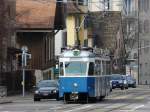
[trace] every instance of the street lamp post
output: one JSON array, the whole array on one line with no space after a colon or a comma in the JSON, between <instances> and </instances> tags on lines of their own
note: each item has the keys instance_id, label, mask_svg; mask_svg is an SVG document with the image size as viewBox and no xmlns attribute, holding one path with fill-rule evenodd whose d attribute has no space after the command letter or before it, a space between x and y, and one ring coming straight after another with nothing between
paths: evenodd
<instances>
[{"instance_id":1,"label":"street lamp post","mask_svg":"<svg viewBox=\"0 0 150 112\"><path fill-rule=\"evenodd\" d=\"M26 56L28 49L26 46L23 46L21 50L22 50L22 92L23 98L25 95L25 72L26 60Z\"/></svg>"},{"instance_id":2,"label":"street lamp post","mask_svg":"<svg viewBox=\"0 0 150 112\"><path fill-rule=\"evenodd\" d=\"M138 0L138 9L137 7L138 15L138 21L137 19L138 25L138 36L137 34L138 38L138 85L140 82L140 65L139 67L140 63L140 52L139 54L140 50L140 44L139 39L140 41L139 36L139 30L140 32L139 25L139 8L140 0Z\"/></svg>"}]
</instances>

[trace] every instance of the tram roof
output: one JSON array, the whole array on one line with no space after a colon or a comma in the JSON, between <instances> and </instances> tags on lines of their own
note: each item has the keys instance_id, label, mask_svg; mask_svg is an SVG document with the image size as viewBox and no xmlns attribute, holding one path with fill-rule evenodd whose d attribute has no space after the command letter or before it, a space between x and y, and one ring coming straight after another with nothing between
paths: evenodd
<instances>
[{"instance_id":1,"label":"tram roof","mask_svg":"<svg viewBox=\"0 0 150 112\"><path fill-rule=\"evenodd\" d=\"M67 50L69 51L64 51L61 55L60 57L91 57L91 58L95 57L95 54L89 51L83 51L77 50L79 51Z\"/></svg>"},{"instance_id":2,"label":"tram roof","mask_svg":"<svg viewBox=\"0 0 150 112\"><path fill-rule=\"evenodd\" d=\"M90 51L79 50L78 49L76 53L74 50L66 50L68 51L64 51L60 56L60 58L79 58L77 57L81 58L79 57L85 58L89 58L102 59L110 60L110 57L108 56L101 55L97 55L94 53Z\"/></svg>"}]
</instances>

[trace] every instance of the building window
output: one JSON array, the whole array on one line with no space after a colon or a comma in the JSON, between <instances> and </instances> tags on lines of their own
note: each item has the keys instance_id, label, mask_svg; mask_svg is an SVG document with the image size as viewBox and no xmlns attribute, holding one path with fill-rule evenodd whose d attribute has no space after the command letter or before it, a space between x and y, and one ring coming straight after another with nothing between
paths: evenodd
<instances>
[{"instance_id":1,"label":"building window","mask_svg":"<svg viewBox=\"0 0 150 112\"><path fill-rule=\"evenodd\" d=\"M140 71L140 72L141 77L143 73L142 69L142 65L141 63L139 67Z\"/></svg>"},{"instance_id":2,"label":"building window","mask_svg":"<svg viewBox=\"0 0 150 112\"><path fill-rule=\"evenodd\" d=\"M131 4L131 0L125 0L125 4L127 9L126 8L128 14L129 13L130 13L132 8Z\"/></svg>"},{"instance_id":3,"label":"building window","mask_svg":"<svg viewBox=\"0 0 150 112\"><path fill-rule=\"evenodd\" d=\"M109 10L110 8L110 0L103 0L104 4L105 4L104 7L105 10Z\"/></svg>"},{"instance_id":4,"label":"building window","mask_svg":"<svg viewBox=\"0 0 150 112\"><path fill-rule=\"evenodd\" d=\"M139 3L139 8L140 12L142 12L144 8L144 0L140 0Z\"/></svg>"},{"instance_id":5,"label":"building window","mask_svg":"<svg viewBox=\"0 0 150 112\"><path fill-rule=\"evenodd\" d=\"M143 33L143 22L141 20L139 23L139 32L142 33Z\"/></svg>"},{"instance_id":6,"label":"building window","mask_svg":"<svg viewBox=\"0 0 150 112\"><path fill-rule=\"evenodd\" d=\"M137 59L138 57L137 53L134 53L134 59Z\"/></svg>"},{"instance_id":7,"label":"building window","mask_svg":"<svg viewBox=\"0 0 150 112\"><path fill-rule=\"evenodd\" d=\"M145 40L144 43L144 52L147 53L148 53L149 49L149 41Z\"/></svg>"},{"instance_id":8,"label":"building window","mask_svg":"<svg viewBox=\"0 0 150 112\"><path fill-rule=\"evenodd\" d=\"M149 33L149 20L145 20L144 23L144 33Z\"/></svg>"},{"instance_id":9,"label":"building window","mask_svg":"<svg viewBox=\"0 0 150 112\"><path fill-rule=\"evenodd\" d=\"M82 5L87 6L88 4L88 0L76 0L76 1L78 5Z\"/></svg>"},{"instance_id":10,"label":"building window","mask_svg":"<svg viewBox=\"0 0 150 112\"><path fill-rule=\"evenodd\" d=\"M148 63L146 61L145 66L145 70L148 66Z\"/></svg>"},{"instance_id":11,"label":"building window","mask_svg":"<svg viewBox=\"0 0 150 112\"><path fill-rule=\"evenodd\" d=\"M49 60L51 60L51 39L49 37Z\"/></svg>"},{"instance_id":12,"label":"building window","mask_svg":"<svg viewBox=\"0 0 150 112\"><path fill-rule=\"evenodd\" d=\"M140 55L142 55L142 51L141 46L142 46L142 42L138 43L140 44L139 49L140 47L139 51Z\"/></svg>"},{"instance_id":13,"label":"building window","mask_svg":"<svg viewBox=\"0 0 150 112\"><path fill-rule=\"evenodd\" d=\"M149 9L149 0L144 0L144 10L146 13Z\"/></svg>"}]
</instances>

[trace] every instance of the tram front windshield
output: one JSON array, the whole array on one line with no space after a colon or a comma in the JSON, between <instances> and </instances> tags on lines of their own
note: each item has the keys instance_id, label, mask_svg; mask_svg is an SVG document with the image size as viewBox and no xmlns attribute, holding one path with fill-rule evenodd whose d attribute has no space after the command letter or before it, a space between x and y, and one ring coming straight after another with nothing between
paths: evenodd
<instances>
[{"instance_id":1,"label":"tram front windshield","mask_svg":"<svg viewBox=\"0 0 150 112\"><path fill-rule=\"evenodd\" d=\"M72 62L65 62L65 72L66 76L82 76L86 75L87 67L87 62L78 62L74 61Z\"/></svg>"}]
</instances>

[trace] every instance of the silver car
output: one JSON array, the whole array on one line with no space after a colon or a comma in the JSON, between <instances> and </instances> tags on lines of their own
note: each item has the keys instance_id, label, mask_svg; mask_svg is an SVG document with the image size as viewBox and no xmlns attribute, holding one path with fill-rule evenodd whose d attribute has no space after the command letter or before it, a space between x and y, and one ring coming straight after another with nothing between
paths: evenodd
<instances>
[{"instance_id":1,"label":"silver car","mask_svg":"<svg viewBox=\"0 0 150 112\"><path fill-rule=\"evenodd\" d=\"M136 78L135 80L132 76L128 75L130 76L127 76L128 87L136 88Z\"/></svg>"}]
</instances>

